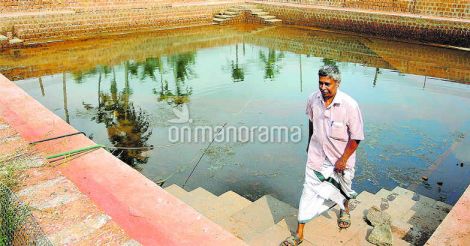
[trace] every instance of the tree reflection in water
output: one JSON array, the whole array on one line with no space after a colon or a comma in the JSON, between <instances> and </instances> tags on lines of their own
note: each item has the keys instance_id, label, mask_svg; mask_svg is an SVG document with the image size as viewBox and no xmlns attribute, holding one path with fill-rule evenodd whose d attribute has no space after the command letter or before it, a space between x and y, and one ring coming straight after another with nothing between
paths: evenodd
<instances>
[{"instance_id":1,"label":"tree reflection in water","mask_svg":"<svg viewBox=\"0 0 470 246\"><path fill-rule=\"evenodd\" d=\"M93 111L93 115L91 119L106 126L108 138L111 143L114 147L135 148L141 149L117 149L112 153L131 166L139 170L139 165L147 163L149 158L148 154L151 146L147 142L152 134L150 126L150 115L139 107L136 107L130 98L133 93L130 76L134 76L143 81L149 78L154 81L157 81L157 70L160 75L160 90L154 89L153 93L158 95L158 101L163 101L174 107L189 102L189 97L192 93L192 88L186 85L187 80L194 76L191 66L195 64L195 52L170 56L167 60L167 64L173 72L173 78L174 86L170 86L168 81L163 79L164 70L163 62L160 57L152 58L148 58L144 61L140 62L136 61L128 61L124 63L124 87L120 89L116 80L116 73L115 68L110 68L106 66L99 66L94 69L84 73L76 73L74 77L76 83L82 83L83 79L86 75L98 75L98 106L94 108L91 104L83 103L84 107L87 111ZM108 77L109 74L113 74L108 92L102 90L102 81L103 77Z\"/></svg>"},{"instance_id":2,"label":"tree reflection in water","mask_svg":"<svg viewBox=\"0 0 470 246\"><path fill-rule=\"evenodd\" d=\"M244 72L243 68L239 66L238 55L238 44L236 44L236 58L234 63L233 59L231 64L232 72L232 78L234 82L239 82L244 81Z\"/></svg>"},{"instance_id":3,"label":"tree reflection in water","mask_svg":"<svg viewBox=\"0 0 470 246\"><path fill-rule=\"evenodd\" d=\"M192 67L195 63L196 56L194 52L187 53L179 54L168 57L167 62L171 68L173 72L174 82L174 90L170 89L168 80L164 80L161 75L160 82L160 90L154 89L154 94L158 96L158 101L163 101L167 103L171 106L176 107L185 103L188 103L190 99L189 98L192 93L192 89L190 86L186 85L186 81L191 78L194 74ZM160 65L160 76L163 72L163 68ZM159 64L163 65L161 62Z\"/></svg>"},{"instance_id":4,"label":"tree reflection in water","mask_svg":"<svg viewBox=\"0 0 470 246\"><path fill-rule=\"evenodd\" d=\"M259 51L259 57L262 62L263 62L265 69L265 74L264 78L267 79L273 80L277 74L278 75L280 72L281 66L277 64L280 61L285 57L284 52L277 52L277 51L273 49L269 49L267 54L266 55L264 51Z\"/></svg>"},{"instance_id":5,"label":"tree reflection in water","mask_svg":"<svg viewBox=\"0 0 470 246\"><path fill-rule=\"evenodd\" d=\"M117 83L115 69L111 68L112 74L112 80L109 88L109 92L105 92L101 91L101 83L103 72L105 75L109 71L108 67L99 66L95 70L98 75L98 105L96 109L85 104L85 110L90 110L95 109L95 115L91 118L98 123L102 123L106 126L108 138L113 147L135 148L141 149L116 149L113 154L131 166L139 170L141 169L138 165L147 163L149 158L148 153L150 146L147 142L152 133L150 126L150 118L148 114L140 108L135 107L133 103L130 99L132 92L129 78L129 74L134 67L132 62L125 62L124 76L125 80L124 87L120 91Z\"/></svg>"}]
</instances>

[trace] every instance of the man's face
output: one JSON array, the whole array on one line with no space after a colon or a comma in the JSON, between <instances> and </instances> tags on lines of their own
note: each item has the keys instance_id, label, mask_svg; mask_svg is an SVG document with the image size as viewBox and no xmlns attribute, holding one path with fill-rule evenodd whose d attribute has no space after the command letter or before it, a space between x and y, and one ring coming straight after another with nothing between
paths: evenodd
<instances>
[{"instance_id":1,"label":"man's face","mask_svg":"<svg viewBox=\"0 0 470 246\"><path fill-rule=\"evenodd\" d=\"M324 77L319 77L319 89L324 99L327 99L335 96L337 91L337 89L339 86L339 84L334 80L329 77L323 76Z\"/></svg>"}]
</instances>

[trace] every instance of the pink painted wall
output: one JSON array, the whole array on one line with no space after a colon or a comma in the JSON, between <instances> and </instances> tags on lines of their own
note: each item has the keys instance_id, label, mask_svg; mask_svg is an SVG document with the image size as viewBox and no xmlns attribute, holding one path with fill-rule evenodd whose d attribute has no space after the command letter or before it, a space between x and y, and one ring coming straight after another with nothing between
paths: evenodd
<instances>
[{"instance_id":1,"label":"pink painted wall","mask_svg":"<svg viewBox=\"0 0 470 246\"><path fill-rule=\"evenodd\" d=\"M129 236L145 245L244 245L244 243L234 236L161 188L138 172L103 149L85 154L55 167L69 179L102 210L124 229ZM0 74L0 116L21 135L28 141L32 141L65 134L77 131L30 96L15 84ZM49 155L96 144L85 136L75 136L72 141L65 139L37 145L38 150L45 155Z\"/></svg>"}]
</instances>

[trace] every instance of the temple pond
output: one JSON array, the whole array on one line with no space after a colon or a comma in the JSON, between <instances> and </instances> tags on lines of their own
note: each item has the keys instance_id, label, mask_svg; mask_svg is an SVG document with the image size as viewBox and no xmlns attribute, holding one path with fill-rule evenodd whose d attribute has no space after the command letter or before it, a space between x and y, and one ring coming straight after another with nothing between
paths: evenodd
<instances>
[{"instance_id":1,"label":"temple pond","mask_svg":"<svg viewBox=\"0 0 470 246\"><path fill-rule=\"evenodd\" d=\"M0 54L0 72L16 83L42 104L98 143L110 146L144 148L140 149L111 149L112 153L153 181L168 178L164 186L175 183L189 190L201 186L217 195L232 190L252 200L268 193L295 206L300 196L306 159L307 129L305 107L307 97L317 89L317 71L322 64L335 64L341 69L343 80L340 88L357 100L364 114L366 139L359 146L354 189L359 192L365 190L375 192L382 188L407 187L432 198L454 204L470 182L470 109L470 52L464 51L361 37L309 29L244 25L243 26L199 27L103 38L99 40L75 41L25 49L9 50ZM170 127L224 126L229 127L278 126L297 127L301 130L301 141L273 143L228 141L220 142L170 142L169 136ZM181 123L175 122L181 109L187 107L189 118Z\"/></svg>"}]
</instances>

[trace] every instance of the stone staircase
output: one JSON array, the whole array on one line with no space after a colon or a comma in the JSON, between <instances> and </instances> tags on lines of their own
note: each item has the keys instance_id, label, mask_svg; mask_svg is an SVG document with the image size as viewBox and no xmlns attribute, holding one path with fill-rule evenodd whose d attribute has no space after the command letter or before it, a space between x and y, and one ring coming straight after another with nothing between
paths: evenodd
<instances>
[{"instance_id":1,"label":"stone staircase","mask_svg":"<svg viewBox=\"0 0 470 246\"><path fill-rule=\"evenodd\" d=\"M23 42L23 40L18 38L19 37L14 37L12 32L8 32L3 35L0 32L0 49L3 48L7 47L20 46Z\"/></svg>"},{"instance_id":2,"label":"stone staircase","mask_svg":"<svg viewBox=\"0 0 470 246\"><path fill-rule=\"evenodd\" d=\"M213 24L218 25L228 23L237 22L246 22L244 21L253 22L257 22L270 25L277 24L281 24L282 20L276 18L276 16L271 15L267 12L262 9L258 8L248 5L242 5L238 6L235 6L223 11L213 17Z\"/></svg>"},{"instance_id":3,"label":"stone staircase","mask_svg":"<svg viewBox=\"0 0 470 246\"><path fill-rule=\"evenodd\" d=\"M417 194L411 191L397 187L391 191L383 189L374 194L364 191L356 199L351 201L351 214L352 222L351 227L346 230L339 230L337 223L339 208L334 207L305 225L305 237L303 245L371 245L366 239L373 227L367 224L364 217L370 207L375 206L391 215L392 223L393 245L423 245L432 234L450 210L452 206ZM216 196L202 188L198 188L189 192L174 184L164 189L183 201L205 216L243 240L250 245L278 245L296 229L297 217L297 209L269 195L264 196L253 203L232 191Z\"/></svg>"}]
</instances>

